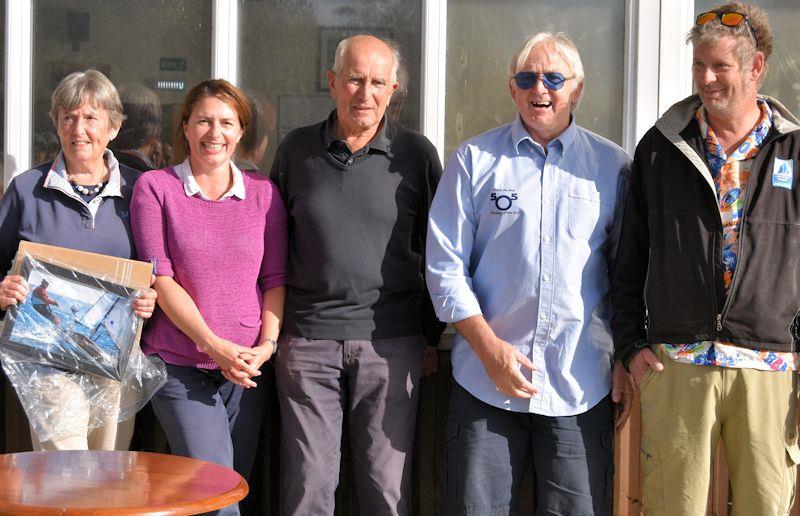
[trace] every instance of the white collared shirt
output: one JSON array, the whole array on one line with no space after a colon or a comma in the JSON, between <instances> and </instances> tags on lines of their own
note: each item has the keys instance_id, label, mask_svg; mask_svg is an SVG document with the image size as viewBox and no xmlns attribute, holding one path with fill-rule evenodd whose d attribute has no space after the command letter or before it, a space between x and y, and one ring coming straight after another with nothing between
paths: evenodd
<instances>
[{"instance_id":1,"label":"white collared shirt","mask_svg":"<svg viewBox=\"0 0 800 516\"><path fill-rule=\"evenodd\" d=\"M68 196L77 200L88 208L93 218L95 217L100 205L105 197L121 197L121 180L118 162L110 149L105 149L104 154L104 159L109 172L109 177L107 183L97 196L90 201L88 203L75 192L69 180L66 168L66 163L64 157L63 152L59 152L52 164L44 182L44 187L58 190Z\"/></svg>"},{"instance_id":2,"label":"white collared shirt","mask_svg":"<svg viewBox=\"0 0 800 516\"><path fill-rule=\"evenodd\" d=\"M199 194L204 200L213 200L206 196L197 182L192 172L188 156L183 162L173 167L176 174L183 182L185 194L190 197ZM221 196L219 200L234 196L241 200L245 200L245 187L242 173L238 167L231 161L229 161L233 177L233 183L230 189L226 193Z\"/></svg>"}]
</instances>

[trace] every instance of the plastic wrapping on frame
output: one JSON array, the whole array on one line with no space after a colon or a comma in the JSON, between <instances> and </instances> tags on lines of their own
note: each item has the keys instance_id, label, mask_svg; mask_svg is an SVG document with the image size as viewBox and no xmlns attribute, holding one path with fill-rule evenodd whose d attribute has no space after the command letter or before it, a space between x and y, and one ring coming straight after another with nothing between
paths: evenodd
<instances>
[{"instance_id":1,"label":"plastic wrapping on frame","mask_svg":"<svg viewBox=\"0 0 800 516\"><path fill-rule=\"evenodd\" d=\"M28 281L29 292L25 302L8 309L0 338L0 359L3 369L16 392L34 433L41 442L86 434L92 429L126 420L134 416L166 381L167 376L165 364L156 357L145 356L140 349L138 339L143 321L135 315L131 304L140 291L115 283L101 276L32 256L25 253L18 273Z\"/></svg>"}]
</instances>

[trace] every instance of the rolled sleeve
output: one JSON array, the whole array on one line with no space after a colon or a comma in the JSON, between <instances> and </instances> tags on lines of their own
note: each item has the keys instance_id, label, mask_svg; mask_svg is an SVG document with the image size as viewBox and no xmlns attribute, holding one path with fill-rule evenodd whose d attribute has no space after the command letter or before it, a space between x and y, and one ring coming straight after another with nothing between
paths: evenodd
<instances>
[{"instance_id":1,"label":"rolled sleeve","mask_svg":"<svg viewBox=\"0 0 800 516\"><path fill-rule=\"evenodd\" d=\"M163 200L164 199L153 173L145 173L136 182L130 205L131 226L138 258L143 261L150 261L154 263L155 275L174 277L174 272L172 262L168 254L166 244L166 227Z\"/></svg>"},{"instance_id":2,"label":"rolled sleeve","mask_svg":"<svg viewBox=\"0 0 800 516\"><path fill-rule=\"evenodd\" d=\"M426 279L431 299L438 318L444 322L453 323L482 313L480 305L472 287L472 278L469 272L470 260L477 226L473 209L470 175L465 158L458 150L448 161L438 187L430 210L426 246Z\"/></svg>"}]
</instances>

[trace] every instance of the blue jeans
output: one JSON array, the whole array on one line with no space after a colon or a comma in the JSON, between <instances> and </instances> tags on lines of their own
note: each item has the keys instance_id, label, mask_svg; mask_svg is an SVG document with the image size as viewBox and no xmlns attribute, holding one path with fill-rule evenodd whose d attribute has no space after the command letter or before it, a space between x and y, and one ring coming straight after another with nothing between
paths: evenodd
<instances>
[{"instance_id":1,"label":"blue jeans","mask_svg":"<svg viewBox=\"0 0 800 516\"><path fill-rule=\"evenodd\" d=\"M588 411L575 416L550 417L535 414L512 412L479 401L453 380L446 431L445 515L507 515L516 513L519 491L529 450L532 445L536 482L536 514L541 515L610 515L612 506L613 474L613 411L609 396Z\"/></svg>"},{"instance_id":2,"label":"blue jeans","mask_svg":"<svg viewBox=\"0 0 800 516\"><path fill-rule=\"evenodd\" d=\"M237 425L251 426L251 432L258 434L260 420L239 412L243 389L225 380L219 371L179 366L167 364L168 379L165 385L154 396L151 402L155 413L164 430L173 454L204 460L230 468L234 467L234 445L231 435ZM229 515L239 515L238 503L209 514Z\"/></svg>"}]
</instances>

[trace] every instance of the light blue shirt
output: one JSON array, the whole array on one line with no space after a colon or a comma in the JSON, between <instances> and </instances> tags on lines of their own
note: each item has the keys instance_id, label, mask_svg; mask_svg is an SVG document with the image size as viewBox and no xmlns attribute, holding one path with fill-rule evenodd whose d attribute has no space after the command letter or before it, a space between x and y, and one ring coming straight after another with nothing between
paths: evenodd
<instances>
[{"instance_id":1,"label":"light blue shirt","mask_svg":"<svg viewBox=\"0 0 800 516\"><path fill-rule=\"evenodd\" d=\"M539 392L530 399L511 399L498 391L471 346L457 334L451 358L455 380L479 400L503 409L553 416L575 415L589 410L609 393L611 386L612 337L610 327L609 273L616 250L622 207L630 172L630 159L619 146L578 126L573 122L544 149L533 141L518 117L513 123L498 127L463 143L448 160L431 208L427 241L427 284L438 318L450 324L482 313L497 336L512 344L537 367L532 373L523 367L522 372Z\"/></svg>"}]
</instances>

